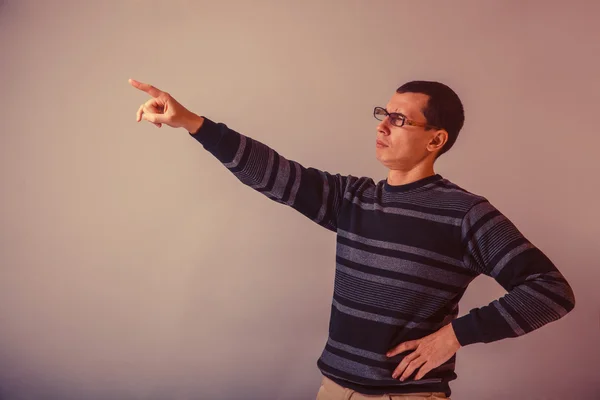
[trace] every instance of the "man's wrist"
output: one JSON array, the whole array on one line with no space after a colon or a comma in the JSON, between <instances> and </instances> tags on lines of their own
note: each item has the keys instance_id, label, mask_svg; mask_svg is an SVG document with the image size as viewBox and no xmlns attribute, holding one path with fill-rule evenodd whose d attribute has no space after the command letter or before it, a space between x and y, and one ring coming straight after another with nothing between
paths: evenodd
<instances>
[{"instance_id":1,"label":"man's wrist","mask_svg":"<svg viewBox=\"0 0 600 400\"><path fill-rule=\"evenodd\" d=\"M449 323L448 325L449 329L449 334L451 337L453 342L457 349L461 348L462 346L456 335L456 333L452 324L453 323Z\"/></svg>"},{"instance_id":2,"label":"man's wrist","mask_svg":"<svg viewBox=\"0 0 600 400\"><path fill-rule=\"evenodd\" d=\"M190 116L189 117L183 126L183 128L187 130L190 134L194 134L198 132L200 128L201 128L204 121L204 118L195 114L190 112Z\"/></svg>"}]
</instances>

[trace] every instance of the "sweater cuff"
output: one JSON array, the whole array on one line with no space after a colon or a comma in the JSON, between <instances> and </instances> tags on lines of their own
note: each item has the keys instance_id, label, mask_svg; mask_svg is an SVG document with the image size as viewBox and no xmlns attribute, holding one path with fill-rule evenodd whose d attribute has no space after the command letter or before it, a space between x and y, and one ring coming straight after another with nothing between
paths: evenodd
<instances>
[{"instance_id":1,"label":"sweater cuff","mask_svg":"<svg viewBox=\"0 0 600 400\"><path fill-rule=\"evenodd\" d=\"M203 116L204 120L201 127L194 133L188 132L191 136L204 146L206 150L213 148L218 145L224 133L224 129L220 129L219 124Z\"/></svg>"},{"instance_id":2,"label":"sweater cuff","mask_svg":"<svg viewBox=\"0 0 600 400\"><path fill-rule=\"evenodd\" d=\"M466 346L470 344L478 343L483 341L480 337L479 331L475 325L474 316L470 313L459 318L455 319L451 322L456 337L461 346Z\"/></svg>"}]
</instances>

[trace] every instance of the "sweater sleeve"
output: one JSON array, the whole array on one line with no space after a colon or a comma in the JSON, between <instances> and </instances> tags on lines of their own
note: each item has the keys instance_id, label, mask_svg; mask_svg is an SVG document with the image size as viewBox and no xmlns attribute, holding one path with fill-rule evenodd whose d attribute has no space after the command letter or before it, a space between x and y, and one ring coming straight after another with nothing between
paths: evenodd
<instances>
[{"instance_id":1,"label":"sweater sleeve","mask_svg":"<svg viewBox=\"0 0 600 400\"><path fill-rule=\"evenodd\" d=\"M575 307L575 298L571 287L549 258L522 235L514 224L488 202L485 200L473 206L465 216L462 225L461 233L464 252L463 262L471 269L492 277L507 290L507 294L483 307L473 309L467 314L452 321L452 325L459 343L464 346L474 343L487 343L507 338L520 336L561 318Z\"/></svg>"},{"instance_id":2,"label":"sweater sleeve","mask_svg":"<svg viewBox=\"0 0 600 400\"><path fill-rule=\"evenodd\" d=\"M278 203L290 206L323 227L332 231L337 231L338 218L345 191L350 182L358 178L351 176L343 176L339 174L333 174L313 168L306 168L297 162L287 159L263 143L241 134L229 128L224 123L217 123L205 117L199 132L189 133L223 164L241 182Z\"/></svg>"}]
</instances>

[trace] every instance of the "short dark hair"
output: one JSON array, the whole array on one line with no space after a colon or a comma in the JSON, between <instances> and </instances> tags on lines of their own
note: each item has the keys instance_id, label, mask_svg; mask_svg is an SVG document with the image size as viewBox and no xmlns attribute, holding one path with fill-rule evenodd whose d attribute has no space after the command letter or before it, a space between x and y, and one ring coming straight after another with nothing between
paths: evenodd
<instances>
[{"instance_id":1,"label":"short dark hair","mask_svg":"<svg viewBox=\"0 0 600 400\"><path fill-rule=\"evenodd\" d=\"M459 97L451 88L444 84L432 81L412 81L404 84L395 91L398 93L421 93L429 96L428 102L422 111L426 119L428 124L445 129L448 133L448 138L447 142L437 155L438 157L449 150L454 144L464 123L464 110L463 105Z\"/></svg>"}]
</instances>

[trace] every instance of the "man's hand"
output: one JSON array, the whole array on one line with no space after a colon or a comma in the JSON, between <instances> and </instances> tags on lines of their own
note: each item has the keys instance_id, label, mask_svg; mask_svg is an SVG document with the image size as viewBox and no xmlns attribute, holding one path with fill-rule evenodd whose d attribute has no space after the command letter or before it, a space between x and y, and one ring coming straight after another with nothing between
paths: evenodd
<instances>
[{"instance_id":1,"label":"man's hand","mask_svg":"<svg viewBox=\"0 0 600 400\"><path fill-rule=\"evenodd\" d=\"M420 368L414 380L419 380L428 372L444 363L454 355L461 346L456 337L451 324L448 324L436 332L420 339L404 342L387 352L386 356L391 357L409 350L415 350L405 357L394 371L392 375L395 380L402 374L399 380L403 381L409 377L416 369Z\"/></svg>"},{"instance_id":2,"label":"man's hand","mask_svg":"<svg viewBox=\"0 0 600 400\"><path fill-rule=\"evenodd\" d=\"M149 84L139 82L129 78L129 83L136 88L149 94L152 98L140 106L137 112L136 117L137 123L144 119L152 123L156 126L160 128L163 123L175 128L183 127L191 133L195 133L199 129L203 122L203 118L189 111L173 98L169 93L162 91L155 87Z\"/></svg>"}]
</instances>

